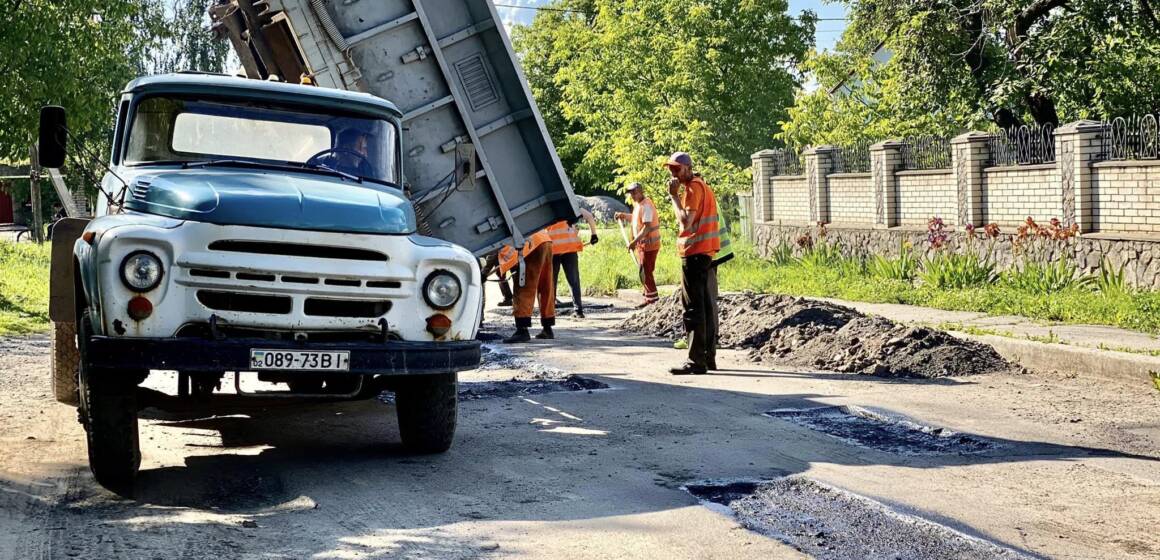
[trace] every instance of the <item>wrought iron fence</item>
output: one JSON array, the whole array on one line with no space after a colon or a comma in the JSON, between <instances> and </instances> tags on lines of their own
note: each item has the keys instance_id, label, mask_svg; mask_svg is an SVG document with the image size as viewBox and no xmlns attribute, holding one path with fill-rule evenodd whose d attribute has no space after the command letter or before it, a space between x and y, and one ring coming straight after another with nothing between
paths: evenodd
<instances>
[{"instance_id":1,"label":"wrought iron fence","mask_svg":"<svg viewBox=\"0 0 1160 560\"><path fill-rule=\"evenodd\" d=\"M1109 160L1145 160L1160 159L1160 120L1155 113L1141 116L1119 117L1103 123L1102 159Z\"/></svg>"},{"instance_id":2,"label":"wrought iron fence","mask_svg":"<svg viewBox=\"0 0 1160 560\"><path fill-rule=\"evenodd\" d=\"M1000 166L1031 165L1056 162L1055 138L1054 134L1055 128L1051 123L1041 125L1013 127L993 135L989 141L990 149L990 158L989 165Z\"/></svg>"},{"instance_id":3,"label":"wrought iron fence","mask_svg":"<svg viewBox=\"0 0 1160 560\"><path fill-rule=\"evenodd\" d=\"M946 137L924 136L920 137L909 137L905 139L903 147L903 156L904 170L920 170L949 169L952 165L950 138Z\"/></svg>"},{"instance_id":4,"label":"wrought iron fence","mask_svg":"<svg viewBox=\"0 0 1160 560\"><path fill-rule=\"evenodd\" d=\"M796 176L804 174L804 160L800 151L793 149L778 150L773 160L774 165L773 176Z\"/></svg>"},{"instance_id":5,"label":"wrought iron fence","mask_svg":"<svg viewBox=\"0 0 1160 560\"><path fill-rule=\"evenodd\" d=\"M871 166L870 151L871 141L862 141L850 145L838 147L833 155L833 173L869 173Z\"/></svg>"}]
</instances>

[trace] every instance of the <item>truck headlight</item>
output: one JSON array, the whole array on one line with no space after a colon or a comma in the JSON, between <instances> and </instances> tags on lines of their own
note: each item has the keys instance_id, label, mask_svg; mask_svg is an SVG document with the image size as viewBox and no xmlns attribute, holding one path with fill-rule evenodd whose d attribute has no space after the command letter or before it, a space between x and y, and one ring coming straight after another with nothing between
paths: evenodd
<instances>
[{"instance_id":1,"label":"truck headlight","mask_svg":"<svg viewBox=\"0 0 1160 560\"><path fill-rule=\"evenodd\" d=\"M121 271L121 278L126 287L137 292L146 292L155 288L160 284L163 274L163 266L160 259L155 255L147 251L138 251L128 255L122 262Z\"/></svg>"},{"instance_id":2,"label":"truck headlight","mask_svg":"<svg viewBox=\"0 0 1160 560\"><path fill-rule=\"evenodd\" d=\"M453 307L459 300L462 294L462 288L459 279L448 271L436 271L429 276L424 285L424 296L427 303L433 308L443 310Z\"/></svg>"}]
</instances>

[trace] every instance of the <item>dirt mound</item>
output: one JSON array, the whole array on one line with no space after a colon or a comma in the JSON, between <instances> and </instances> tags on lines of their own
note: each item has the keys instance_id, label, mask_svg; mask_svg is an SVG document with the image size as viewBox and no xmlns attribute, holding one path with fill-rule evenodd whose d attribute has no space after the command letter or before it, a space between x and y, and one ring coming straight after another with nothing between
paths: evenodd
<instances>
[{"instance_id":1,"label":"dirt mound","mask_svg":"<svg viewBox=\"0 0 1160 560\"><path fill-rule=\"evenodd\" d=\"M869 374L880 376L930 378L981 374L1008 370L1014 367L989 346L956 338L945 332L923 327L911 327L880 318L867 316L852 309L827 303L774 295L731 294L720 297L720 347L749 350L752 359L764 363L807 367L839 372ZM626 331L675 339L685 336L681 320L681 306L676 296L671 296L623 321L618 327Z\"/></svg>"}]
</instances>

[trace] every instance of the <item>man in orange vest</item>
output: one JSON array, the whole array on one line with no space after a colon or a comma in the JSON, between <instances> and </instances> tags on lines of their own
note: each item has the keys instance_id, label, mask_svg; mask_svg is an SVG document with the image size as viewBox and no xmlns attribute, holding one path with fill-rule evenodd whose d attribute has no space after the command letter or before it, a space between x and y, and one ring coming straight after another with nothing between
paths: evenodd
<instances>
[{"instance_id":1,"label":"man in orange vest","mask_svg":"<svg viewBox=\"0 0 1160 560\"><path fill-rule=\"evenodd\" d=\"M524 343L532 341L529 331L532 324L532 312L538 298L541 320L542 332L535 337L544 340L554 339L554 334L552 328L555 324L555 282L552 273L552 240L547 231L543 230L526 239L523 251L524 269L524 281L521 285L517 272L515 276L515 293L513 314L517 332L503 341L508 344ZM519 254L510 244L500 250L498 257L500 270L504 275L517 268L519 261Z\"/></svg>"},{"instance_id":2,"label":"man in orange vest","mask_svg":"<svg viewBox=\"0 0 1160 560\"><path fill-rule=\"evenodd\" d=\"M578 258L584 247L576 227L567 221L560 221L546 229L552 238L553 246L553 278L558 281L561 268L563 268L572 296L576 317L581 319L585 318L582 300L582 291ZM590 234L590 245L596 245L599 241L596 222L592 214L586 210L580 208L580 216L588 223Z\"/></svg>"},{"instance_id":3,"label":"man in orange vest","mask_svg":"<svg viewBox=\"0 0 1160 560\"><path fill-rule=\"evenodd\" d=\"M716 270L713 264L714 257L720 249L720 238L717 203L713 191L700 176L693 172L693 160L688 153L678 152L673 154L665 164L671 175L669 186L670 199L679 223L678 250L682 260L681 301L684 309L683 322L689 337L688 361L684 365L670 370L673 375L693 375L706 374L709 369L716 369L715 358L717 339L717 319L712 311L716 308L714 289Z\"/></svg>"},{"instance_id":4,"label":"man in orange vest","mask_svg":"<svg viewBox=\"0 0 1160 560\"><path fill-rule=\"evenodd\" d=\"M635 204L632 214L624 213L616 213L616 219L623 222L631 221L633 237L627 246L628 250L636 252L642 282L645 302L637 308L643 308L656 303L660 299L655 279L656 260L661 246L661 238L659 216L654 204L646 195L641 184L635 182L630 184L627 190Z\"/></svg>"}]
</instances>

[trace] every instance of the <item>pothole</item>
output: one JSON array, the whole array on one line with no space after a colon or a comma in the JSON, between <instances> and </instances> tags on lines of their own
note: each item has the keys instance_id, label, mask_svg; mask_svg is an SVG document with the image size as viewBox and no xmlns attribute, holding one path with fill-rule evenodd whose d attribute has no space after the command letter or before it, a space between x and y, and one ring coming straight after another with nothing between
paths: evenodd
<instances>
[{"instance_id":1,"label":"pothole","mask_svg":"<svg viewBox=\"0 0 1160 560\"><path fill-rule=\"evenodd\" d=\"M928 426L900 417L894 417L853 406L835 406L803 409L781 409L765 412L767 416L788 421L826 434L854 445L897 454L916 455L960 455L980 453L996 449L1000 444L987 439L942 428Z\"/></svg>"},{"instance_id":2,"label":"pothole","mask_svg":"<svg viewBox=\"0 0 1160 560\"><path fill-rule=\"evenodd\" d=\"M817 559L922 560L935 558L945 560L1030 559L1026 555L930 521L898 512L878 502L801 477L791 477L772 481L715 483L688 485L685 489L711 507L724 507L747 529L781 541Z\"/></svg>"},{"instance_id":3,"label":"pothole","mask_svg":"<svg viewBox=\"0 0 1160 560\"><path fill-rule=\"evenodd\" d=\"M608 389L608 385L601 382L574 375L569 375L561 379L533 379L529 380L517 379L506 381L465 382L460 384L459 393L460 398L464 400L474 400L490 398L508 398L518 396L540 395L550 393L588 391Z\"/></svg>"}]
</instances>

